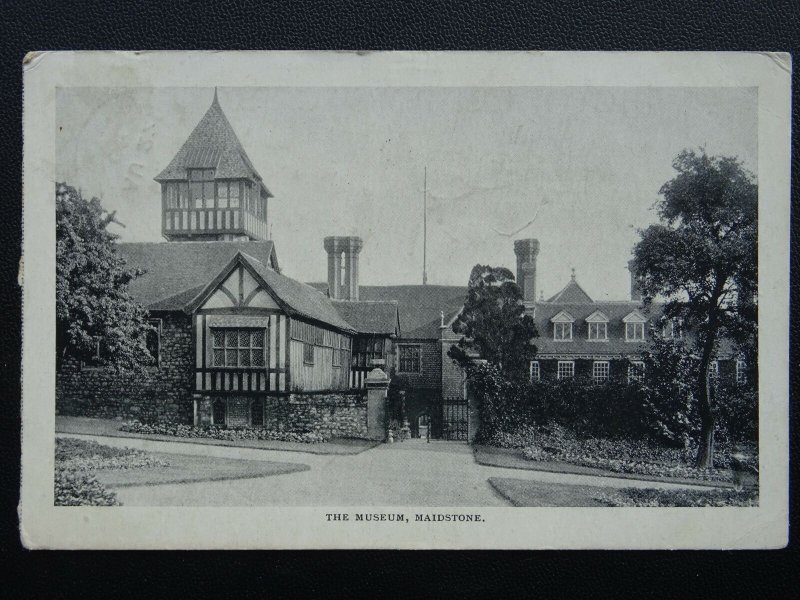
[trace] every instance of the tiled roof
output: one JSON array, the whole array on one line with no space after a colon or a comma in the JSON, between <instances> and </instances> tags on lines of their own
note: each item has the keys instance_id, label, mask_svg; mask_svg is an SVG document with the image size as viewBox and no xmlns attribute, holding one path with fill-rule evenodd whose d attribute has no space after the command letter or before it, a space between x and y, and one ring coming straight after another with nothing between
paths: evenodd
<instances>
[{"instance_id":1,"label":"tiled roof","mask_svg":"<svg viewBox=\"0 0 800 600\"><path fill-rule=\"evenodd\" d=\"M646 312L642 307L640 302L628 301L619 302L587 302L583 303L545 302L537 304L534 318L539 336L531 341L537 348L537 356L606 356L637 355L641 353L644 347L641 343L625 342L625 325L621 319L637 309L652 323L661 316L661 307L653 304ZM567 311L573 318L573 341L554 341L553 336L553 325L550 320L561 311ZM608 318L607 329L608 341L603 342L588 341L587 317L599 310ZM650 334L646 325L646 337Z\"/></svg>"},{"instance_id":2,"label":"tiled roof","mask_svg":"<svg viewBox=\"0 0 800 600\"><path fill-rule=\"evenodd\" d=\"M273 266L277 266L273 243L268 241L227 242L223 241L197 242L121 243L117 246L119 254L126 260L128 266L142 269L147 272L130 283L129 290L135 299L150 310L181 310L195 295L241 250L264 263L272 262Z\"/></svg>"},{"instance_id":3,"label":"tiled roof","mask_svg":"<svg viewBox=\"0 0 800 600\"><path fill-rule=\"evenodd\" d=\"M261 182L261 177L254 167L223 111L219 103L215 92L213 103L168 166L155 178L156 181L181 180L187 179L186 168L202 168L215 169L215 178L220 179L245 178ZM268 196L272 197L271 193L264 188Z\"/></svg>"},{"instance_id":4,"label":"tiled roof","mask_svg":"<svg viewBox=\"0 0 800 600\"><path fill-rule=\"evenodd\" d=\"M572 275L573 277L569 283L559 292L548 300L546 302L580 303L592 302L591 298L581 287Z\"/></svg>"},{"instance_id":5,"label":"tiled roof","mask_svg":"<svg viewBox=\"0 0 800 600\"><path fill-rule=\"evenodd\" d=\"M345 331L352 332L353 328L342 318L330 299L313 287L280 274L266 266L254 258L242 252L241 256L256 272L276 295L292 312L317 321L328 324Z\"/></svg>"},{"instance_id":6,"label":"tiled roof","mask_svg":"<svg viewBox=\"0 0 800 600\"><path fill-rule=\"evenodd\" d=\"M396 301L399 311L400 337L408 339L438 339L440 334L441 311L445 316L445 324L463 305L467 291L466 286L418 285L369 286L361 285L359 289L360 299L368 301ZM316 288L324 293L328 288L327 283L310 283Z\"/></svg>"},{"instance_id":7,"label":"tiled roof","mask_svg":"<svg viewBox=\"0 0 800 600\"><path fill-rule=\"evenodd\" d=\"M345 321L351 325L358 333L387 335L399 335L398 316L398 306L396 301L354 301L332 300L334 306Z\"/></svg>"}]
</instances>

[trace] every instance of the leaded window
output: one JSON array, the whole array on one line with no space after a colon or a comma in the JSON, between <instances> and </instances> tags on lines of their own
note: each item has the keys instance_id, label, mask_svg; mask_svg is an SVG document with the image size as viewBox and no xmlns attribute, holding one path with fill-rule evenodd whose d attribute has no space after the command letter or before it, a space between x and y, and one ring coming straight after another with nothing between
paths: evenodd
<instances>
[{"instance_id":1,"label":"leaded window","mask_svg":"<svg viewBox=\"0 0 800 600\"><path fill-rule=\"evenodd\" d=\"M260 368L266 366L265 345L265 330L258 328L213 328L211 332L213 361L214 366L248 368Z\"/></svg>"},{"instance_id":2,"label":"leaded window","mask_svg":"<svg viewBox=\"0 0 800 600\"><path fill-rule=\"evenodd\" d=\"M419 346L413 345L403 345L399 347L399 372L406 373L417 373L421 372L421 350Z\"/></svg>"}]
</instances>

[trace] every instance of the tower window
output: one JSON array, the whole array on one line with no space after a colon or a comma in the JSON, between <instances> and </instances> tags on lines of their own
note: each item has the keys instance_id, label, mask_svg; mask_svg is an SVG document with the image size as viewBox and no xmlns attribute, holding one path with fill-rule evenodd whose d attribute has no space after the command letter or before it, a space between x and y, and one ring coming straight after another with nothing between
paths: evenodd
<instances>
[{"instance_id":1,"label":"tower window","mask_svg":"<svg viewBox=\"0 0 800 600\"><path fill-rule=\"evenodd\" d=\"M213 208L215 195L214 188L214 169L189 169L189 189L191 206L194 208Z\"/></svg>"}]
</instances>

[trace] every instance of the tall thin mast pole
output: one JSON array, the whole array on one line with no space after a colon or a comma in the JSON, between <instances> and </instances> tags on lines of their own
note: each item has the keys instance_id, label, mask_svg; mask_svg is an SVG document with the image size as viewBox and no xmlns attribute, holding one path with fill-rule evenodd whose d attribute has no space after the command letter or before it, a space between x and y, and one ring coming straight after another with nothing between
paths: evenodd
<instances>
[{"instance_id":1,"label":"tall thin mast pole","mask_svg":"<svg viewBox=\"0 0 800 600\"><path fill-rule=\"evenodd\" d=\"M423 218L423 285L427 285L427 273L426 269L427 263L426 258L427 260L427 166L425 166L424 175L424 190L423 199L424 203Z\"/></svg>"}]
</instances>

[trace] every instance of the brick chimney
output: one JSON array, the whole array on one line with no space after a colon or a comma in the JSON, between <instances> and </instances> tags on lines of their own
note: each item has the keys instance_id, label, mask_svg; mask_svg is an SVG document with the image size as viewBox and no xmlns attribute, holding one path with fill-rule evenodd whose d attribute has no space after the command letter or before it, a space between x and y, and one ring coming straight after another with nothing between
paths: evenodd
<instances>
[{"instance_id":1,"label":"brick chimney","mask_svg":"<svg viewBox=\"0 0 800 600\"><path fill-rule=\"evenodd\" d=\"M642 293L639 284L637 276L634 270L635 261L631 259L628 263L628 267L630 275L630 297L631 301L638 302L642 301Z\"/></svg>"},{"instance_id":2,"label":"brick chimney","mask_svg":"<svg viewBox=\"0 0 800 600\"><path fill-rule=\"evenodd\" d=\"M536 270L537 258L539 251L539 241L536 239L523 239L514 242L514 249L517 261L517 268L516 275L517 283L522 291L523 301L526 307L533 307L536 302Z\"/></svg>"},{"instance_id":3,"label":"brick chimney","mask_svg":"<svg viewBox=\"0 0 800 600\"><path fill-rule=\"evenodd\" d=\"M331 298L345 300L359 300L358 264L358 257L364 243L360 237L340 236L331 236L324 238L324 247L328 255L328 278L329 294Z\"/></svg>"}]
</instances>

